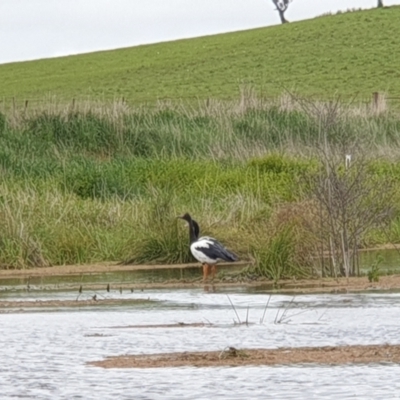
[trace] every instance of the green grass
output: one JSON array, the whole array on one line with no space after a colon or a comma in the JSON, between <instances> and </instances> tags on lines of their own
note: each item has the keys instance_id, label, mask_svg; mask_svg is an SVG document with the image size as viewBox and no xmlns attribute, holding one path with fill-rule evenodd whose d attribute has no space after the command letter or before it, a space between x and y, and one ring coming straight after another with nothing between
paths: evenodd
<instances>
[{"instance_id":1,"label":"green grass","mask_svg":"<svg viewBox=\"0 0 400 400\"><path fill-rule=\"evenodd\" d=\"M278 281L281 277L302 276L311 272L310 261L311 245L305 246L306 231L297 218L305 213L309 190L306 179L318 171L319 165L315 157L315 146L320 143L319 123L317 119L295 106L288 109L251 98L252 107L217 102L196 109L172 106L155 109L118 108L118 103L100 109L96 103L92 108L54 109L50 103L46 111L14 112L0 115L0 266L18 268L48 265L130 260L139 263L159 262L170 263L191 261L188 249L187 227L176 216L190 211L199 222L203 233L216 236L243 259L256 260L258 273ZM363 148L373 156L384 154L381 158L370 163L370 179L394 179L400 183L400 169L398 145L400 126L398 115L389 112L380 116L370 116L364 111L347 109L335 119L326 136L331 146L337 142L336 132L345 132L350 137L359 137ZM400 240L399 217L389 233L371 230L364 239L364 245ZM400 207L400 190L395 196Z\"/></svg>"},{"instance_id":2,"label":"green grass","mask_svg":"<svg viewBox=\"0 0 400 400\"><path fill-rule=\"evenodd\" d=\"M400 92L399 66L400 62L400 6L347 13L277 26L200 38L52 59L0 65L1 97L9 107L13 96L20 105L27 99L31 103L45 100L52 96L61 101L70 101L74 99L108 99L123 98L131 104L152 103L159 99L184 101L210 98L227 99L237 98L241 85L248 84L255 88L262 96L271 97L282 93L284 88L295 90L302 95L325 99L340 95L347 99L355 97L369 99L373 91L386 91L397 97Z\"/></svg>"}]
</instances>

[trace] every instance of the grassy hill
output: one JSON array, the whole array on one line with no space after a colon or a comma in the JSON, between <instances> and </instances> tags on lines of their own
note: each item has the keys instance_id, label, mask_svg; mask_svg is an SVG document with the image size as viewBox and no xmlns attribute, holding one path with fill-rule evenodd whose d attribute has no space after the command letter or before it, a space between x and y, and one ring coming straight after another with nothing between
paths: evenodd
<instances>
[{"instance_id":1,"label":"grassy hill","mask_svg":"<svg viewBox=\"0 0 400 400\"><path fill-rule=\"evenodd\" d=\"M233 98L237 97L241 83L251 84L265 96L274 96L282 92L283 87L293 89L302 94L326 98L339 94L345 97L368 96L374 91L387 91L393 95L400 95L400 6L323 17L285 25L179 41L66 57L0 65L0 98L7 100L14 97L19 101L30 100L42 100L50 94L65 99L86 97L110 99L121 96L131 103L153 102L157 99Z\"/></svg>"}]
</instances>

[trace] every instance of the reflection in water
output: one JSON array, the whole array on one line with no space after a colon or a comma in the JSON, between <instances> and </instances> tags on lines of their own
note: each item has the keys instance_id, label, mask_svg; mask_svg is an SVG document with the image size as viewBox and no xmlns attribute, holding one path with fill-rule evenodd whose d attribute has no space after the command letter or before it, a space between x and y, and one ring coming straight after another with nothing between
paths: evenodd
<instances>
[{"instance_id":1,"label":"reflection in water","mask_svg":"<svg viewBox=\"0 0 400 400\"><path fill-rule=\"evenodd\" d=\"M364 251L360 252L361 271L365 273L370 269L372 265L378 263L380 271L386 273L400 273L400 248L398 249L390 249L380 250Z\"/></svg>"},{"instance_id":2,"label":"reflection in water","mask_svg":"<svg viewBox=\"0 0 400 400\"><path fill-rule=\"evenodd\" d=\"M209 293L214 293L216 292L216 288L215 285L213 285L205 284L203 290L204 288L204 292Z\"/></svg>"},{"instance_id":3,"label":"reflection in water","mask_svg":"<svg viewBox=\"0 0 400 400\"><path fill-rule=\"evenodd\" d=\"M400 295L385 293L376 294L308 295L291 296L247 293L243 290L219 293L210 284L208 293L202 289L158 290L131 293L112 290L107 294L111 298L152 299L153 303L148 304L75 310L14 313L0 314L0 346L3 352L0 367L1 399L22 398L49 399L116 399L267 399L333 399L360 398L365 399L392 398L400 389L399 379L400 367L396 365L324 366L212 368L187 368L147 370L108 370L87 366L86 362L114 355L184 351L221 350L229 346L240 348L264 348L391 343L400 343L398 332L398 311L400 304ZM204 322L204 325L181 328L135 328L134 325L176 324L181 322L188 324ZM69 292L31 293L31 300L44 296L69 297ZM251 322L248 326L235 324L238 318ZM277 323L284 311L286 318Z\"/></svg>"}]
</instances>

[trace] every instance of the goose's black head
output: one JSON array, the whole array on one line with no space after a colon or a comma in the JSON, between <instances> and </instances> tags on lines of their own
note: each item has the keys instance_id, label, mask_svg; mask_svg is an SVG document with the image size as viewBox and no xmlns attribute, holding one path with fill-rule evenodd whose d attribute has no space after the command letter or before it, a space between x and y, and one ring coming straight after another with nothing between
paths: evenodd
<instances>
[{"instance_id":1,"label":"goose's black head","mask_svg":"<svg viewBox=\"0 0 400 400\"><path fill-rule=\"evenodd\" d=\"M190 241L191 243L197 240L199 236L200 232L200 230L199 226L197 222L191 218L190 214L186 213L183 215L178 217L188 222L189 226L189 231Z\"/></svg>"},{"instance_id":2,"label":"goose's black head","mask_svg":"<svg viewBox=\"0 0 400 400\"><path fill-rule=\"evenodd\" d=\"M190 225L190 223L192 220L192 219L189 213L187 213L183 214L184 215L177 217L185 220L189 223Z\"/></svg>"}]
</instances>

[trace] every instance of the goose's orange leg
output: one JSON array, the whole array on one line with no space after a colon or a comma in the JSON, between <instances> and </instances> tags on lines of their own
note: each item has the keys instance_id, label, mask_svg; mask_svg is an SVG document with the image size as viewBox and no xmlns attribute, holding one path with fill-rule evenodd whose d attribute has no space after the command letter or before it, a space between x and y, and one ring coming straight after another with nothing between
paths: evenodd
<instances>
[{"instance_id":1,"label":"goose's orange leg","mask_svg":"<svg viewBox=\"0 0 400 400\"><path fill-rule=\"evenodd\" d=\"M215 279L216 271L216 264L213 264L211 267L211 275L213 280Z\"/></svg>"},{"instance_id":2,"label":"goose's orange leg","mask_svg":"<svg viewBox=\"0 0 400 400\"><path fill-rule=\"evenodd\" d=\"M209 271L209 267L208 264L204 263L203 266L203 281L205 282L207 280Z\"/></svg>"}]
</instances>

